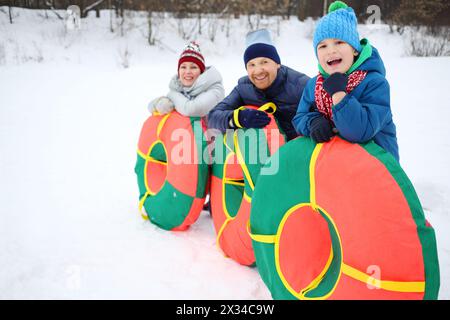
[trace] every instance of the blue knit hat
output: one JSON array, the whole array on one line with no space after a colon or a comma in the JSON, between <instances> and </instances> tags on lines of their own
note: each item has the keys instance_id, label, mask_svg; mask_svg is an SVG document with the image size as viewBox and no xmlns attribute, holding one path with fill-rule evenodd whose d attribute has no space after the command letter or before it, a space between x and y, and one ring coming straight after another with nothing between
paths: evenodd
<instances>
[{"instance_id":1,"label":"blue knit hat","mask_svg":"<svg viewBox=\"0 0 450 320\"><path fill-rule=\"evenodd\" d=\"M245 67L249 61L258 57L264 57L269 58L274 61L278 64L280 64L280 58L276 49L272 42L270 34L267 29L261 29L248 33L246 37L246 49L244 53L244 57Z\"/></svg>"},{"instance_id":2,"label":"blue knit hat","mask_svg":"<svg viewBox=\"0 0 450 320\"><path fill-rule=\"evenodd\" d=\"M329 7L328 14L321 18L318 23L314 34L313 43L315 52L317 56L317 47L320 42L326 39L339 39L351 45L356 51L360 52L362 48L360 44L359 35L357 29L357 19L354 10L341 1L334 1Z\"/></svg>"}]
</instances>

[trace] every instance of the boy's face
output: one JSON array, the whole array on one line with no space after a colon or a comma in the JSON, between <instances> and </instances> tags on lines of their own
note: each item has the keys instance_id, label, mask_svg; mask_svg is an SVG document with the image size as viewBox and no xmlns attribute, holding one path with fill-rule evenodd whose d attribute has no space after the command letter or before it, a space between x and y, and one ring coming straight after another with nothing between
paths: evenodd
<instances>
[{"instance_id":1,"label":"boy's face","mask_svg":"<svg viewBox=\"0 0 450 320\"><path fill-rule=\"evenodd\" d=\"M201 71L199 67L196 63L190 62L183 62L180 66L178 71L179 77L179 79L183 86L188 87L192 86L193 84L197 79L201 73Z\"/></svg>"},{"instance_id":2,"label":"boy's face","mask_svg":"<svg viewBox=\"0 0 450 320\"><path fill-rule=\"evenodd\" d=\"M263 90L268 88L273 82L276 78L278 70L281 66L270 58L262 57L257 57L247 62L246 66L249 79L258 89Z\"/></svg>"},{"instance_id":3,"label":"boy's face","mask_svg":"<svg viewBox=\"0 0 450 320\"><path fill-rule=\"evenodd\" d=\"M317 53L319 62L323 69L330 75L337 72L344 73L348 71L353 64L354 58L358 53L354 48L347 43L341 40L335 39L325 39L318 44L317 49Z\"/></svg>"}]
</instances>

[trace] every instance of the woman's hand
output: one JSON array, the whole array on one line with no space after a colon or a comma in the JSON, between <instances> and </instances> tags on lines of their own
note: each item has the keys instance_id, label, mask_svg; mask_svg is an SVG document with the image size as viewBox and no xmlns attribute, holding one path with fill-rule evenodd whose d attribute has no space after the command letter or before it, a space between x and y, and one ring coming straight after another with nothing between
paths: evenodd
<instances>
[{"instance_id":1,"label":"woman's hand","mask_svg":"<svg viewBox=\"0 0 450 320\"><path fill-rule=\"evenodd\" d=\"M164 96L162 97L160 97L155 104L155 110L161 114L166 114L170 112L174 109L174 105L172 101L168 98Z\"/></svg>"}]
</instances>

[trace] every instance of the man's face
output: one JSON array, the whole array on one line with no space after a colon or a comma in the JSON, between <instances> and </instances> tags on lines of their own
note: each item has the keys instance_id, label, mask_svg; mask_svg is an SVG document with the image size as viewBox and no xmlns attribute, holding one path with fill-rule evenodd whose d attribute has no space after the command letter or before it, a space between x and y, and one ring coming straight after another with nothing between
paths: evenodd
<instances>
[{"instance_id":1,"label":"man's face","mask_svg":"<svg viewBox=\"0 0 450 320\"><path fill-rule=\"evenodd\" d=\"M270 58L262 57L257 57L247 62L246 66L249 79L258 89L263 90L268 88L273 82L276 78L279 67L280 69L280 64L278 64Z\"/></svg>"}]
</instances>

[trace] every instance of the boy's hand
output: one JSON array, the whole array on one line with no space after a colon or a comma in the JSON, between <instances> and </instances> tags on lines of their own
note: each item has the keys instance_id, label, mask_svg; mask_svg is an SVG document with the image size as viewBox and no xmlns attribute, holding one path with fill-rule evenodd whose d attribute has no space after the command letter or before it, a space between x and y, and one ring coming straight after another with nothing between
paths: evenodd
<instances>
[{"instance_id":1,"label":"boy's hand","mask_svg":"<svg viewBox=\"0 0 450 320\"><path fill-rule=\"evenodd\" d=\"M310 106L309 111L310 112L319 112L316 102L312 102L314 103Z\"/></svg>"},{"instance_id":2,"label":"boy's hand","mask_svg":"<svg viewBox=\"0 0 450 320\"><path fill-rule=\"evenodd\" d=\"M333 131L333 129L330 121L322 116L313 119L310 124L310 135L313 140L317 143L323 143L329 141L335 134Z\"/></svg>"},{"instance_id":3,"label":"boy's hand","mask_svg":"<svg viewBox=\"0 0 450 320\"><path fill-rule=\"evenodd\" d=\"M348 76L342 73L337 72L332 74L323 82L323 86L326 92L331 96L338 92L346 92L346 88L348 80Z\"/></svg>"},{"instance_id":4,"label":"boy's hand","mask_svg":"<svg viewBox=\"0 0 450 320\"><path fill-rule=\"evenodd\" d=\"M237 113L238 123L234 122L235 127L242 128L262 128L269 124L271 120L269 116L263 111L256 110L252 109L244 109L239 111L235 110L238 114Z\"/></svg>"}]
</instances>

